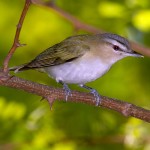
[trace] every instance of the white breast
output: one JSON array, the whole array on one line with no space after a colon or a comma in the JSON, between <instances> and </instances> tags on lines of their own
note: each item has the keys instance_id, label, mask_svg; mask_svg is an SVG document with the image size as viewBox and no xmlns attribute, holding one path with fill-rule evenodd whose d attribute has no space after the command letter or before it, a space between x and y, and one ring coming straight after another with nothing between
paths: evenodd
<instances>
[{"instance_id":1,"label":"white breast","mask_svg":"<svg viewBox=\"0 0 150 150\"><path fill-rule=\"evenodd\" d=\"M61 80L62 81L66 83L80 84L84 84L88 82L95 80L103 75L108 69L109 71L110 65L105 63L104 63L98 58L90 59L90 60L81 58L83 59L81 59L75 60L71 62L69 62L59 65L45 68L45 71L53 78L57 81Z\"/></svg>"}]
</instances>

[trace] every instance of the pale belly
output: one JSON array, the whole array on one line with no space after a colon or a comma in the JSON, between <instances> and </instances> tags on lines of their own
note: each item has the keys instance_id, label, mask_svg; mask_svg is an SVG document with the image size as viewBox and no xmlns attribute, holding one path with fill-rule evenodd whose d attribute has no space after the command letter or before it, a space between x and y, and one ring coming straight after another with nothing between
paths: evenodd
<instances>
[{"instance_id":1,"label":"pale belly","mask_svg":"<svg viewBox=\"0 0 150 150\"><path fill-rule=\"evenodd\" d=\"M72 62L68 62L60 65L54 66L49 67L45 68L45 70L48 74L49 76L53 78L58 82L59 82L59 80L63 81L65 83L80 84L84 84L91 81L95 80L100 77L109 70L110 66L110 65L103 63L98 59L93 59L95 60L82 60L76 61L76 60Z\"/></svg>"}]
</instances>

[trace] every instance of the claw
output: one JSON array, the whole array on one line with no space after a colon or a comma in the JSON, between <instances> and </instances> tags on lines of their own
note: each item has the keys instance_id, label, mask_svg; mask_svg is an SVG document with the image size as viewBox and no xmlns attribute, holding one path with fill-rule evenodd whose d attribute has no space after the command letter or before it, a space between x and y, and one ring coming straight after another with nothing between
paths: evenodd
<instances>
[{"instance_id":1,"label":"claw","mask_svg":"<svg viewBox=\"0 0 150 150\"><path fill-rule=\"evenodd\" d=\"M63 84L63 88L65 91L66 98L65 96L66 103L68 99L68 95L69 96L73 95L71 94L71 90L69 88L67 84Z\"/></svg>"},{"instance_id":2,"label":"claw","mask_svg":"<svg viewBox=\"0 0 150 150\"><path fill-rule=\"evenodd\" d=\"M59 81L59 84L60 82L63 86L64 91L65 89L65 99L67 103L68 97L68 96L72 96L71 91L67 84L62 81Z\"/></svg>"},{"instance_id":3,"label":"claw","mask_svg":"<svg viewBox=\"0 0 150 150\"><path fill-rule=\"evenodd\" d=\"M79 86L84 88L90 91L90 94L91 92L94 96L95 97L96 105L97 106L101 104L101 97L97 91L97 90L94 89L85 85L81 84Z\"/></svg>"},{"instance_id":4,"label":"claw","mask_svg":"<svg viewBox=\"0 0 150 150\"><path fill-rule=\"evenodd\" d=\"M101 97L98 92L94 89L93 89L89 92L92 93L94 95L96 103L96 107L97 106L101 103Z\"/></svg>"}]
</instances>

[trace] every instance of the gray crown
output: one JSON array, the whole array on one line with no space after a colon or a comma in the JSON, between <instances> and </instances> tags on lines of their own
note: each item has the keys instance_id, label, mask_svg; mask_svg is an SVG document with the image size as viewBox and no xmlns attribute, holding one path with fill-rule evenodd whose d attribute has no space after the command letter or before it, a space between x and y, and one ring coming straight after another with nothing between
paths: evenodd
<instances>
[{"instance_id":1,"label":"gray crown","mask_svg":"<svg viewBox=\"0 0 150 150\"><path fill-rule=\"evenodd\" d=\"M130 45L128 40L121 36L115 34L107 33L103 33L105 34L101 34L101 37L105 38L109 38L115 40L120 43L127 47L129 49L130 49Z\"/></svg>"}]
</instances>

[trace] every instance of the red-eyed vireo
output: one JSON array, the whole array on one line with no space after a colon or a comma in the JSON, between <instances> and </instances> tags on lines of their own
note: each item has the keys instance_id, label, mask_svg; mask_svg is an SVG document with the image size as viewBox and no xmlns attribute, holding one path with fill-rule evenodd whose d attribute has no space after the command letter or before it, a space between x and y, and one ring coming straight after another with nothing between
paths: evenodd
<instances>
[{"instance_id":1,"label":"red-eyed vireo","mask_svg":"<svg viewBox=\"0 0 150 150\"><path fill-rule=\"evenodd\" d=\"M58 82L62 84L64 89L66 93L66 101L71 92L67 85L68 83L73 84L77 84L81 87L88 89L92 93L93 93L96 99L96 105L100 104L100 96L96 90L92 88L85 85L87 83L95 80L100 77L107 72L114 63L123 58L128 56L139 57L143 56L132 50L128 41L124 38L116 34L104 33L105 34L87 35L79 35L70 37L66 39L61 42L50 47L41 53L34 59L28 63L15 67L9 69L16 72L31 69L40 70L38 71L46 72L47 74Z\"/></svg>"}]
</instances>

